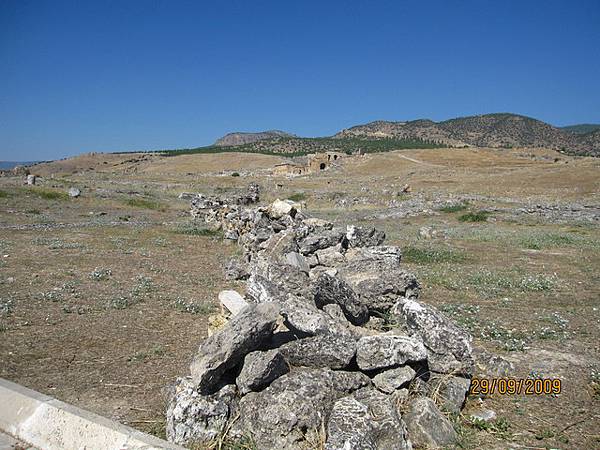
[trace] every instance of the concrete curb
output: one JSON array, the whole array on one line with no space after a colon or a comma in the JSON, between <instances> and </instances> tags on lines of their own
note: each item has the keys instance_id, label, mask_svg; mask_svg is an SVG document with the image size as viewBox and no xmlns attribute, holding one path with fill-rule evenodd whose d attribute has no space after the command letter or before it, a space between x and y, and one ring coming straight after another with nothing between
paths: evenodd
<instances>
[{"instance_id":1,"label":"concrete curb","mask_svg":"<svg viewBox=\"0 0 600 450\"><path fill-rule=\"evenodd\" d=\"M146 450L155 449L184 450L184 448L136 430L111 420L57 400L53 398L0 378L0 429L18 439L43 450L74 450L78 449L93 450Z\"/></svg>"}]
</instances>

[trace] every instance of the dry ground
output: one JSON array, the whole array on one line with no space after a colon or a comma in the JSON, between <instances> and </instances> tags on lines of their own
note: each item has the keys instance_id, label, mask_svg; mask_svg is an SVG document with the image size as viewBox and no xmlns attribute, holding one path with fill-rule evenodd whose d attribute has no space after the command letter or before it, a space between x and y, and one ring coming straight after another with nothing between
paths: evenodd
<instances>
[{"instance_id":1,"label":"dry ground","mask_svg":"<svg viewBox=\"0 0 600 450\"><path fill-rule=\"evenodd\" d=\"M600 233L598 223L573 222L559 223L517 219L494 211L486 221L471 223L458 220L465 212L540 202L600 202L600 159L568 157L548 150L442 149L405 151L349 158L319 176L285 179L268 177L268 170L281 158L243 154L193 155L168 158L140 155L89 155L39 166L35 170L44 177L39 187L23 187L20 179L0 178L0 376L158 435L164 432L164 392L167 385L186 372L189 361L206 332L206 317L215 306L216 293L224 287L237 287L223 279L221 264L238 249L205 232L187 218L187 202L176 199L179 192L227 192L256 181L264 188L263 200L290 197L305 201L309 212L343 223L369 223L387 231L389 242L402 246L407 267L416 272L423 285L422 300L439 307L472 332L477 343L510 359L515 365L514 377L561 377L564 391L558 396L498 396L469 399L463 418L453 418L461 435L460 448L600 448ZM461 211L439 211L404 219L374 219L392 199L399 202L420 196L430 198L472 196ZM481 403L497 412L499 421L489 426L471 424L467 414ZM418 230L426 225L439 232L433 239L420 238ZM79 186L83 196L74 200L63 195L69 186ZM353 207L340 206L339 199L362 199ZM413 192L397 196L396 190L408 182Z\"/></svg>"}]
</instances>

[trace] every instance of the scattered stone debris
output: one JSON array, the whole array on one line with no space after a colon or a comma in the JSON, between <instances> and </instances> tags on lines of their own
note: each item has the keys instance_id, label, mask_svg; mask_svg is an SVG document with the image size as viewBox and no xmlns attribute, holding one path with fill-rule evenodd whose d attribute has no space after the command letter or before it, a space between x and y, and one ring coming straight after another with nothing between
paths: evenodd
<instances>
[{"instance_id":1,"label":"scattered stone debris","mask_svg":"<svg viewBox=\"0 0 600 450\"><path fill-rule=\"evenodd\" d=\"M29 174L26 177L25 184L28 185L35 185L37 180L37 178L35 175Z\"/></svg>"},{"instance_id":2,"label":"scattered stone debris","mask_svg":"<svg viewBox=\"0 0 600 450\"><path fill-rule=\"evenodd\" d=\"M312 442L322 442L328 450L363 448L376 449L411 449L415 446L442 447L454 444L457 434L439 408L453 412L461 411L475 365L470 335L433 307L419 302L419 281L401 267L401 251L397 247L383 245L385 234L372 228L352 226L341 228L321 219L309 218L293 204L279 200L265 207L246 208L234 199L208 198L200 195L192 200L192 215L234 232L244 254L238 262L228 264L229 279L247 279L245 299L235 291L222 291L219 298L228 315L200 346L190 368L192 376L179 379L170 395L167 416L167 439L183 445L192 442L205 443L226 432L230 438L250 438L259 449L300 449ZM400 403L406 406L406 415L399 408Z\"/></svg>"}]
</instances>

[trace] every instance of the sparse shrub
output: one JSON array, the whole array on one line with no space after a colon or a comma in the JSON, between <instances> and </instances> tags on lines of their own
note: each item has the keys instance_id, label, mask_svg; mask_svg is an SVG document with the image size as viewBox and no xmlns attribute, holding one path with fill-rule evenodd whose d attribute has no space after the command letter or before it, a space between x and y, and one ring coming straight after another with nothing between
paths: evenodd
<instances>
[{"instance_id":1,"label":"sparse shrub","mask_svg":"<svg viewBox=\"0 0 600 450\"><path fill-rule=\"evenodd\" d=\"M489 212L482 210L481 210L477 212L470 212L462 215L458 217L458 220L462 222L486 222L490 214Z\"/></svg>"},{"instance_id":2,"label":"sparse shrub","mask_svg":"<svg viewBox=\"0 0 600 450\"><path fill-rule=\"evenodd\" d=\"M214 306L209 303L197 303L192 301L188 301L183 298L177 298L174 303L174 307L178 310L184 312L192 314L201 314L206 315L214 312Z\"/></svg>"},{"instance_id":3,"label":"sparse shrub","mask_svg":"<svg viewBox=\"0 0 600 450\"><path fill-rule=\"evenodd\" d=\"M422 264L443 263L448 262L457 263L465 261L465 257L462 253L449 249L422 248L414 247L405 247L402 253L403 261L411 263Z\"/></svg>"},{"instance_id":4,"label":"sparse shrub","mask_svg":"<svg viewBox=\"0 0 600 450\"><path fill-rule=\"evenodd\" d=\"M14 300L10 298L8 299L0 299L0 317L5 317L11 314L14 308Z\"/></svg>"},{"instance_id":5,"label":"sparse shrub","mask_svg":"<svg viewBox=\"0 0 600 450\"><path fill-rule=\"evenodd\" d=\"M462 211L466 210L468 204L464 203L459 203L461 204L457 204L441 207L438 211L449 213L453 213Z\"/></svg>"},{"instance_id":6,"label":"sparse shrub","mask_svg":"<svg viewBox=\"0 0 600 450\"><path fill-rule=\"evenodd\" d=\"M240 174L238 172L234 172L230 175L233 177L240 177Z\"/></svg>"},{"instance_id":7,"label":"sparse shrub","mask_svg":"<svg viewBox=\"0 0 600 450\"><path fill-rule=\"evenodd\" d=\"M97 281L104 280L108 279L112 274L112 273L111 269L107 268L103 268L97 267L90 274L90 278Z\"/></svg>"},{"instance_id":8,"label":"sparse shrub","mask_svg":"<svg viewBox=\"0 0 600 450\"><path fill-rule=\"evenodd\" d=\"M130 206L138 208L148 209L155 210L159 210L163 209L163 205L156 201L145 199L137 198L126 199L125 203Z\"/></svg>"},{"instance_id":9,"label":"sparse shrub","mask_svg":"<svg viewBox=\"0 0 600 450\"><path fill-rule=\"evenodd\" d=\"M129 298L124 296L120 296L112 299L108 302L107 307L122 310L120 309L125 309L137 303L137 300Z\"/></svg>"},{"instance_id":10,"label":"sparse shrub","mask_svg":"<svg viewBox=\"0 0 600 450\"><path fill-rule=\"evenodd\" d=\"M26 210L25 213L28 214L37 215L41 214L41 211L37 209L29 209L31 210Z\"/></svg>"},{"instance_id":11,"label":"sparse shrub","mask_svg":"<svg viewBox=\"0 0 600 450\"><path fill-rule=\"evenodd\" d=\"M298 202L306 200L306 194L304 193L294 193L287 198L295 202Z\"/></svg>"},{"instance_id":12,"label":"sparse shrub","mask_svg":"<svg viewBox=\"0 0 600 450\"><path fill-rule=\"evenodd\" d=\"M1 190L0 191L0 198L5 198L9 197L9 193L5 191Z\"/></svg>"},{"instance_id":13,"label":"sparse shrub","mask_svg":"<svg viewBox=\"0 0 600 450\"><path fill-rule=\"evenodd\" d=\"M223 234L221 230L208 228L200 227L193 225L188 225L180 227L172 231L178 234L189 235L193 236L216 237L222 237Z\"/></svg>"},{"instance_id":14,"label":"sparse shrub","mask_svg":"<svg viewBox=\"0 0 600 450\"><path fill-rule=\"evenodd\" d=\"M68 194L64 192L40 188L36 188L29 191L33 194L43 199L48 200L68 200L69 198Z\"/></svg>"}]
</instances>

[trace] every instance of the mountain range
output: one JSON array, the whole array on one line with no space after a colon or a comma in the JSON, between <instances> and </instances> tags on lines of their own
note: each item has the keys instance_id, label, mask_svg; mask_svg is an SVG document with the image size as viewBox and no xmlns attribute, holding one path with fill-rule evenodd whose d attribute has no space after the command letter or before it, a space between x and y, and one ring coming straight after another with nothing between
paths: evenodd
<instances>
[{"instance_id":1,"label":"mountain range","mask_svg":"<svg viewBox=\"0 0 600 450\"><path fill-rule=\"evenodd\" d=\"M448 147L484 147L501 148L524 147L539 147L550 148L574 155L600 156L600 125L585 124L559 128L533 118L509 113L489 114L456 118L440 122L424 119L400 122L384 121L376 121L342 130L333 136L325 138L301 138L282 131L271 131L256 133L231 133L218 140L214 146L249 146L248 151L271 151L275 153L294 153L302 150L308 146L318 151L342 145L342 141L376 141L387 147L392 146L388 141L411 143L418 143Z\"/></svg>"}]
</instances>

